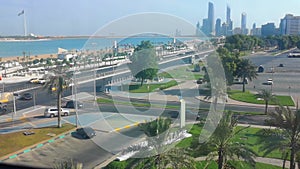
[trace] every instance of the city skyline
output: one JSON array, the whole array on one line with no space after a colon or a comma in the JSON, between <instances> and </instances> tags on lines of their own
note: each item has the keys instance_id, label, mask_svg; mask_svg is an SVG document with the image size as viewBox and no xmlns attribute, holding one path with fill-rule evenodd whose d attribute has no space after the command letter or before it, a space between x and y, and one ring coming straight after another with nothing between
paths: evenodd
<instances>
[{"instance_id":1,"label":"city skyline","mask_svg":"<svg viewBox=\"0 0 300 169\"><path fill-rule=\"evenodd\" d=\"M4 23L0 28L0 35L23 35L23 22L22 17L18 17L17 14L24 10L27 18L27 32L39 35L61 36L66 35L91 35L100 28L109 23L122 17L139 13L150 12L163 13L173 15L186 20L195 26L199 20L202 25L202 19L207 18L208 11L207 4L211 1L214 5L214 24L216 19L220 18L222 23L227 22L226 13L227 7L230 7L231 17L233 24L233 28L237 27L241 27L241 15L244 11L247 15L247 28L251 29L254 22L258 27L269 22L274 22L276 27L279 27L280 20L287 14L292 14L296 16L300 15L297 8L300 6L300 1L295 0L291 0L287 3L283 1L279 2L275 2L270 0L261 1L255 0L252 1L248 0L241 2L230 0L219 2L211 0L205 0L201 1L193 0L185 2L179 0L153 1L120 1L116 0L112 1L104 1L100 2L93 0L87 2L73 1L69 0L61 1L54 0L36 1L27 0L21 1L14 0L8 1L4 0L0 0L0 22Z\"/></svg>"}]
</instances>

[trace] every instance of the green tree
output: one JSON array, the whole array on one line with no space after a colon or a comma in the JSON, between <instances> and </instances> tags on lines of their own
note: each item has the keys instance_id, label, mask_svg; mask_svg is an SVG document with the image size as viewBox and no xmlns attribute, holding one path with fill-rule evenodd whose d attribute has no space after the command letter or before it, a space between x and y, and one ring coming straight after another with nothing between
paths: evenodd
<instances>
[{"instance_id":1,"label":"green tree","mask_svg":"<svg viewBox=\"0 0 300 169\"><path fill-rule=\"evenodd\" d=\"M248 59L241 59L241 60L238 64L236 73L237 77L242 79L243 88L242 91L245 92L245 86L247 82L247 78L249 81L253 81L251 80L257 77L256 66L252 64L250 60Z\"/></svg>"},{"instance_id":2,"label":"green tree","mask_svg":"<svg viewBox=\"0 0 300 169\"><path fill-rule=\"evenodd\" d=\"M274 150L279 149L282 153L283 151L283 157L289 155L290 159L290 169L295 169L296 165L296 154L300 152L300 144L299 146L300 140L300 110L292 110L288 107L287 107L280 106L275 108L275 111L268 114L270 118L270 119L267 120L267 124L274 126L278 129L276 130L266 129L270 134L266 135L269 136L263 140L259 140L263 142L261 143L266 143L264 147L261 148L266 151L265 155L266 154L271 152Z\"/></svg>"},{"instance_id":3,"label":"green tree","mask_svg":"<svg viewBox=\"0 0 300 169\"><path fill-rule=\"evenodd\" d=\"M236 141L234 138L242 131L248 128L249 127L244 127L240 129L236 129L237 121L234 117L233 117L231 112L225 114L218 125L216 129L208 141L200 146L200 149L204 147L208 149L209 149L210 153L206 156L208 161L213 161L214 158L217 157L218 169L222 169L226 166L228 162L227 160L229 159L233 161L237 159L241 158L245 161L253 166L255 166L255 160L254 162L255 153L249 148L245 145Z\"/></svg>"},{"instance_id":4,"label":"green tree","mask_svg":"<svg viewBox=\"0 0 300 169\"><path fill-rule=\"evenodd\" d=\"M155 50L153 46L150 42L151 41L142 41L141 44L136 47L134 52L132 56L129 58L131 62L131 64L129 64L129 67L132 73L135 77L136 78L141 79L141 86L142 86L145 79L152 79L157 76L158 68L157 58L156 55Z\"/></svg>"},{"instance_id":5,"label":"green tree","mask_svg":"<svg viewBox=\"0 0 300 169\"><path fill-rule=\"evenodd\" d=\"M268 112L268 106L270 101L275 101L275 95L273 95L271 91L266 89L262 89L258 94L258 97L262 98L265 102L265 114L269 113Z\"/></svg>"},{"instance_id":6,"label":"green tree","mask_svg":"<svg viewBox=\"0 0 300 169\"><path fill-rule=\"evenodd\" d=\"M71 77L65 72L67 71L67 67L64 67L60 65L57 65L56 70L55 68L53 74L49 74L49 77L46 78L48 79L46 82L43 86L44 86L44 89L46 89L50 92L52 93L53 91L56 92L57 96L57 100L58 118L58 128L61 128L62 124L61 123L61 106L62 108L61 100L63 91L69 86L68 83L69 81L67 80Z\"/></svg>"}]
</instances>

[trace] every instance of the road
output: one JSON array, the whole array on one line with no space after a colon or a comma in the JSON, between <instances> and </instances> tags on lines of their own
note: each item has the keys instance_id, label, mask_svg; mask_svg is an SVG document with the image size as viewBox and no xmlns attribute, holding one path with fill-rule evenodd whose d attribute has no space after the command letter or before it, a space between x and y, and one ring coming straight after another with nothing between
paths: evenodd
<instances>
[{"instance_id":1,"label":"road","mask_svg":"<svg viewBox=\"0 0 300 169\"><path fill-rule=\"evenodd\" d=\"M135 141L134 139L124 140L121 146L118 132L108 132L118 127L127 125L140 117L141 122L146 117L149 119L154 118L162 113L163 114L167 115L171 112L178 111L178 110L162 108L135 108L131 106L119 105L117 107L114 105L101 105L99 110L98 106L93 113L93 111L89 113L91 116L80 114L80 122L83 124L93 124L94 128L98 129L97 136L93 141L89 140L82 140L72 136L67 137L65 141L59 142L52 145L46 146L40 150L37 150L31 154L27 154L19 158L13 159L9 162L17 163L26 162L44 165L55 162L55 160L66 159L70 157L74 160L83 162L85 168L91 167L88 164L94 165L112 156L112 154L105 151L104 149L109 149L110 151L115 153L119 151L124 147ZM195 95L199 94L198 89L192 89L187 92L193 94L186 98L187 102L187 119L192 120L196 118L197 110L199 108L209 108L211 103L202 102L198 100L195 100ZM46 106L55 105L55 96L49 94L43 90L39 90L36 99L36 104ZM252 107L240 105L226 105L224 109L229 110L255 112L263 112L264 108L260 106L252 106ZM278 63L286 59L283 54L273 58L268 56L263 56L265 59L261 59L262 56L255 56L251 58L255 64L262 64L267 65L273 62L269 60L279 59ZM263 123L265 117L261 116L258 118L254 116L243 116L239 119L245 123L252 122L255 124L259 124ZM141 135L140 131L135 128L129 128L131 129L121 130L121 134L130 137L139 138ZM274 84L274 92L280 92L276 85L278 83L276 75L278 74L278 80L282 76L289 77L291 79L295 78L289 73L287 74L281 71L281 75L278 71L273 75L275 85ZM93 93L92 83L81 84L80 92L88 92L92 97ZM33 100L31 101L17 101L17 106L18 110L33 106ZM256 85L256 89L259 89L261 81L270 73L261 74L261 78L246 87L251 90L251 85ZM40 120L46 120L41 117L39 118L29 118L30 123L38 124ZM74 122L75 116L64 117L64 121ZM179 102L168 101L166 105L179 105ZM96 120L100 120L99 113L100 111L106 122L99 122ZM126 99L119 97L114 97L115 101L126 101ZM55 119L46 119L47 123L46 124L55 123ZM130 99L134 102L139 101L145 103L145 100ZM11 123L1 123L2 127L6 127ZM63 96L70 96L71 91L67 91ZM98 144L110 145L103 149ZM150 101L154 104L161 104L160 101ZM207 112L203 112L202 116L206 117ZM172 93L177 93L180 91L173 90ZM242 86L237 85L232 87L237 88ZM102 93L96 93L100 96L103 96ZM96 123L93 123L93 119L97 121ZM99 114L92 114L96 112ZM283 63L287 65L289 63ZM283 87L286 84L282 84ZM20 124L23 122L17 122ZM36 157L39 160L35 160Z\"/></svg>"},{"instance_id":2,"label":"road","mask_svg":"<svg viewBox=\"0 0 300 169\"><path fill-rule=\"evenodd\" d=\"M255 79L248 85L246 85L246 89L255 92L257 92L262 89L267 89L272 90L273 93L279 95L289 95L293 96L296 101L300 93L300 86L298 85L300 82L299 76L300 70L299 63L300 65L300 58L288 58L287 55L289 53L284 53L275 56L267 54L261 55L253 55L245 57L249 59L257 66L261 65L264 66L265 70L263 73L259 73L257 79ZM268 79L273 79L274 85L263 85ZM240 85L236 85L231 88L237 89L241 89L243 87ZM279 67L279 64L283 64L283 67ZM272 72L273 69L273 74Z\"/></svg>"},{"instance_id":3,"label":"road","mask_svg":"<svg viewBox=\"0 0 300 169\"><path fill-rule=\"evenodd\" d=\"M88 169L92 168L110 158L115 154L107 151L99 146L100 143L97 144L97 140L101 139L101 140L109 143L115 147L113 151L118 152L127 146L128 146L134 142L124 142L121 144L119 144L121 140L118 141L119 137L116 133L107 133L98 131L97 136L92 139L82 139L74 134L66 136L65 138L50 144L48 144L40 148L30 152L23 155L18 156L17 158L6 161L6 163L35 166L38 167L48 168L62 161L72 160L78 162L83 163L83 168ZM134 128L132 129L127 129L122 131L122 134L130 133L132 135L133 132L136 136L142 136L142 132Z\"/></svg>"}]
</instances>

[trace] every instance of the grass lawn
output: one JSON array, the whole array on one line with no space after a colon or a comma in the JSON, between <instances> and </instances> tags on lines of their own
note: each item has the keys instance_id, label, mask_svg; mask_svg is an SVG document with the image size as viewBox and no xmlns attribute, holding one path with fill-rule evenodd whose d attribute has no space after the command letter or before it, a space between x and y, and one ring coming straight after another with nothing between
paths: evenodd
<instances>
[{"instance_id":1,"label":"grass lawn","mask_svg":"<svg viewBox=\"0 0 300 169\"><path fill-rule=\"evenodd\" d=\"M262 130L262 129L250 127L242 131L234 138L234 142L240 142L247 145L255 152L256 152L261 158L264 154L265 153L259 150L262 145L259 143L259 139L266 137L257 133ZM189 132L194 136L187 138L184 139L176 145L177 147L186 148L190 147L193 150L190 152L191 156L196 157L205 155L208 152L198 152L192 151L196 148L194 146L199 144L199 136L201 132L202 128L202 125L193 125L190 131ZM265 157L272 158L276 158L280 159L281 158L281 154L280 152L276 150L265 156ZM242 127L237 127L238 130ZM188 126L189 128L192 126Z\"/></svg>"},{"instance_id":2,"label":"grass lawn","mask_svg":"<svg viewBox=\"0 0 300 169\"><path fill-rule=\"evenodd\" d=\"M175 105L164 105L156 104L152 104L145 102L130 102L120 101L116 101L111 99L105 98L98 98L97 101L99 104L111 104L126 105L130 105L130 106L132 105L136 107L152 107L150 106L158 108L175 109L177 110L181 107L178 105L179 106Z\"/></svg>"},{"instance_id":3,"label":"grass lawn","mask_svg":"<svg viewBox=\"0 0 300 169\"><path fill-rule=\"evenodd\" d=\"M184 66L173 69L166 72L163 72L158 75L165 78L181 79L184 80L198 80L198 79L203 77L203 75L202 71L198 72L193 72L194 66L192 65L188 66Z\"/></svg>"},{"instance_id":4,"label":"grass lawn","mask_svg":"<svg viewBox=\"0 0 300 169\"><path fill-rule=\"evenodd\" d=\"M39 128L30 130L30 131L34 131L35 134L26 136L22 133L25 131L15 132L16 133L1 134L0 137L0 157L15 152L24 148L35 144L48 139L51 139L52 137L47 135L48 133L52 133L58 135L62 133L70 130L76 127L70 124L63 124L63 128L57 128L56 126L43 128Z\"/></svg>"},{"instance_id":5,"label":"grass lawn","mask_svg":"<svg viewBox=\"0 0 300 169\"><path fill-rule=\"evenodd\" d=\"M268 164L260 163L256 163L255 165L255 169L281 169L282 167L272 165ZM254 168L250 166L250 165L245 162L231 162L229 163L235 167L235 168L240 169L252 169ZM202 162L197 162L196 164L197 168L204 168L207 164L207 162L205 161L200 161ZM217 162L213 161L215 162L210 162L212 163L207 166L207 169L214 169L218 168Z\"/></svg>"},{"instance_id":6,"label":"grass lawn","mask_svg":"<svg viewBox=\"0 0 300 169\"><path fill-rule=\"evenodd\" d=\"M140 86L140 84L135 84L125 85L124 84L122 88L124 89L128 89L130 91L128 92L135 93L147 93L152 92L158 89L163 90L170 87L178 85L177 81L173 80L170 81L166 83L152 84L145 84L144 82L143 86ZM149 89L148 91L148 87L149 85Z\"/></svg>"},{"instance_id":7,"label":"grass lawn","mask_svg":"<svg viewBox=\"0 0 300 169\"><path fill-rule=\"evenodd\" d=\"M244 92L237 90L230 90L232 91L228 91L229 97L232 99L244 102L258 104L265 104L264 100L257 100L258 96L259 95L251 93L248 91ZM293 101L290 96L275 96L276 99L279 104L286 106L295 106L294 102ZM277 103L275 102L271 102L268 104L273 105L277 105Z\"/></svg>"}]
</instances>

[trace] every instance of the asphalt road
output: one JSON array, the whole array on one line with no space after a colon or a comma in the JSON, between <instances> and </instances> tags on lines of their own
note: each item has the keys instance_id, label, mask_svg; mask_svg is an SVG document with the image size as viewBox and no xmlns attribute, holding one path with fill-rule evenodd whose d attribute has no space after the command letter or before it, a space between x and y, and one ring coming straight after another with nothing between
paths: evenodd
<instances>
[{"instance_id":1,"label":"asphalt road","mask_svg":"<svg viewBox=\"0 0 300 169\"><path fill-rule=\"evenodd\" d=\"M249 59L257 66L262 65L265 70L263 73L259 73L257 79L253 79L253 80L250 84L246 85L246 89L254 92L258 92L262 89L267 89L272 90L273 93L279 95L289 95L293 96L296 101L300 92L300 85L298 85L300 82L299 74L300 72L300 58L288 58L287 55L289 53L285 53L275 56L269 54L263 55L253 55L245 57ZM264 85L263 83L267 82L268 79L273 79L273 85ZM238 89L242 90L242 85L235 85L231 88ZM280 64L283 64L283 67L279 67ZM273 74L272 72L273 69Z\"/></svg>"},{"instance_id":2,"label":"asphalt road","mask_svg":"<svg viewBox=\"0 0 300 169\"><path fill-rule=\"evenodd\" d=\"M17 158L6 161L8 163L33 166L47 168L52 168L56 164L62 161L72 160L78 162L83 163L83 168L88 169L92 168L110 158L114 155L112 152L107 151L101 147L97 141L98 139L109 142L115 147L114 151L118 152L124 148L132 143L128 142L120 144L120 140L116 140L117 136L116 133L107 133L97 132L97 136L92 139L82 139L75 133L66 137L65 138L50 144L48 144L40 148L25 154L18 156ZM122 133L134 133L137 138L143 133L135 128L124 130L123 129Z\"/></svg>"}]
</instances>

